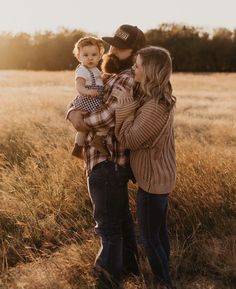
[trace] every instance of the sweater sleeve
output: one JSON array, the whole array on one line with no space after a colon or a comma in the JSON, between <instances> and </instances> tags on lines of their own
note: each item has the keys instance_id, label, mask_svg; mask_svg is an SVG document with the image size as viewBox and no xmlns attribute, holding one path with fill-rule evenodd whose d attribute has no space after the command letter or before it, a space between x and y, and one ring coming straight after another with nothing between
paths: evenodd
<instances>
[{"instance_id":1,"label":"sweater sleeve","mask_svg":"<svg viewBox=\"0 0 236 289\"><path fill-rule=\"evenodd\" d=\"M142 148L148 147L147 143L149 144L153 142L156 138L161 133L167 122L168 118L168 114L165 109L165 106L157 104L152 99L142 106L136 111L135 106L135 102L129 103L123 106L116 109L116 122L115 133L118 140L127 148L133 150L144 149Z\"/></svg>"},{"instance_id":2,"label":"sweater sleeve","mask_svg":"<svg viewBox=\"0 0 236 289\"><path fill-rule=\"evenodd\" d=\"M133 88L133 84L134 80L129 75L123 74L125 75L121 75L118 79L116 79L112 87L111 91L109 91L109 99L112 100L104 104L101 108L86 115L84 118L85 123L90 127L94 129L106 128L110 128L114 127L115 110L117 106L117 102L116 95L113 95L113 90L116 90L117 87L123 87L124 91L126 92L129 97L131 93Z\"/></svg>"}]
</instances>

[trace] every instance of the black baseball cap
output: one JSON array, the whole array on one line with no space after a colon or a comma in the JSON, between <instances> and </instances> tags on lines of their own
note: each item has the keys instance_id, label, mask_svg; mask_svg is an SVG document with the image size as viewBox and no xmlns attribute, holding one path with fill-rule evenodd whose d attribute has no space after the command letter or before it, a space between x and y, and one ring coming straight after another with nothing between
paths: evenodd
<instances>
[{"instance_id":1,"label":"black baseball cap","mask_svg":"<svg viewBox=\"0 0 236 289\"><path fill-rule=\"evenodd\" d=\"M127 25L129 24L124 24L119 27L116 31L113 37L102 37L103 40L110 45L118 48L125 49L131 49L138 50L144 47L146 43L144 34L137 26Z\"/></svg>"}]
</instances>

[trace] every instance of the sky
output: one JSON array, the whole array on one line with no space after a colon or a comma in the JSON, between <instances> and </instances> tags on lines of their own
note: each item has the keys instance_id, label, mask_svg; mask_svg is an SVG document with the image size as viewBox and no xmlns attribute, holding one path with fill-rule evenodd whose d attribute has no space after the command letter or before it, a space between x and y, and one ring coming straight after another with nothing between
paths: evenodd
<instances>
[{"instance_id":1,"label":"sky","mask_svg":"<svg viewBox=\"0 0 236 289\"><path fill-rule=\"evenodd\" d=\"M236 0L135 0L121 0L117 1L101 0L4 0L0 0L0 33L5 32L10 32L15 33L20 32L33 33L41 31L57 31L63 27L70 29L78 29L90 33L94 33L99 36L110 36L120 25L125 24L136 25L145 32L149 29L155 28L162 23L175 23L184 24L201 28L207 31L222 27L227 28L231 30L236 29L236 18L235 14L236 8Z\"/></svg>"}]
</instances>

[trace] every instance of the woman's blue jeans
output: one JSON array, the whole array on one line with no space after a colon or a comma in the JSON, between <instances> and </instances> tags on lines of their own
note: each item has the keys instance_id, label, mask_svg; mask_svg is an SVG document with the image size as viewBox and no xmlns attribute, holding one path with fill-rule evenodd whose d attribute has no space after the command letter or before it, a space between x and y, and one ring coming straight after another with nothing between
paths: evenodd
<instances>
[{"instance_id":1,"label":"woman's blue jeans","mask_svg":"<svg viewBox=\"0 0 236 289\"><path fill-rule=\"evenodd\" d=\"M138 275L137 248L133 221L129 207L127 183L131 175L131 172L129 168L124 168L110 161L103 161L95 166L89 176L88 181L89 191L93 207L93 211L95 222L96 222L95 231L101 238L101 246L95 261L95 267L103 269L116 279L120 279L123 274L133 273Z\"/></svg>"},{"instance_id":2,"label":"woman's blue jeans","mask_svg":"<svg viewBox=\"0 0 236 289\"><path fill-rule=\"evenodd\" d=\"M143 189L139 188L137 194L137 214L140 233L141 240L143 244L153 273L157 282L160 282L170 286L172 286L171 278L170 278L168 262L169 261L170 249L167 226L167 214L168 198L168 194L162 194L162 195L147 193Z\"/></svg>"}]
</instances>

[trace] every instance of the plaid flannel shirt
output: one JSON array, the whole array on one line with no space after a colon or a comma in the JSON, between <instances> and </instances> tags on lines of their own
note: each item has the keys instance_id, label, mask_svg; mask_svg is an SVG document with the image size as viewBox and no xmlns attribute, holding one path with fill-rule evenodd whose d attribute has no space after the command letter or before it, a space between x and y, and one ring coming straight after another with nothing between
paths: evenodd
<instances>
[{"instance_id":1,"label":"plaid flannel shirt","mask_svg":"<svg viewBox=\"0 0 236 289\"><path fill-rule=\"evenodd\" d=\"M129 94L134 87L134 77L130 68L116 75L111 76L109 79L104 81L104 95L103 100L104 104L99 108L95 111L90 113L83 118L85 122L91 129L88 134L85 141L85 154L86 170L88 175L95 165L101 162L106 160L110 160L116 163L121 166L126 166L129 162L129 154L128 150L123 147L117 140L114 133L115 119L115 115L116 97L112 93L113 89L118 85L124 87ZM100 152L90 145L93 138L98 128L104 128L109 129L108 133L106 137L106 144L110 154L109 156L102 155ZM72 103L67 113L68 117L69 112L76 109L76 98Z\"/></svg>"}]
</instances>

